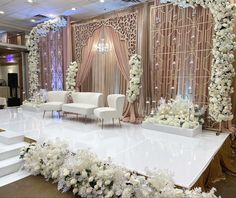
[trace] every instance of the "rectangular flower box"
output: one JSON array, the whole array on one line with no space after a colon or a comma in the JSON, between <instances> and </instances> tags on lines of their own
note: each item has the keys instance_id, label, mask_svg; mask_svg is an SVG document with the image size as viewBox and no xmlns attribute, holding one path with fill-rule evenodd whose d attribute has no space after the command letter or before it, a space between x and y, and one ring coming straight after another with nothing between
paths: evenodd
<instances>
[{"instance_id":1,"label":"rectangular flower box","mask_svg":"<svg viewBox=\"0 0 236 198\"><path fill-rule=\"evenodd\" d=\"M142 126L143 128L157 131L158 132L162 132L172 134L185 136L189 137L193 137L197 135L202 133L202 125L200 125L197 127L193 129L190 129L177 127L166 125L157 124L151 123L143 123Z\"/></svg>"}]
</instances>

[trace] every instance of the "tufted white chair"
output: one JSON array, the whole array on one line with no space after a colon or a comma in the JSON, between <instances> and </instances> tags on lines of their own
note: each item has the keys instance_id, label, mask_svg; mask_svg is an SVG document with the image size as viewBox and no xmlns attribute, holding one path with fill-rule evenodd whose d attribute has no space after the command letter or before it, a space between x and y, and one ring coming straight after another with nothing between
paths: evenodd
<instances>
[{"instance_id":1,"label":"tufted white chair","mask_svg":"<svg viewBox=\"0 0 236 198\"><path fill-rule=\"evenodd\" d=\"M62 105L66 103L67 103L67 99L68 93L67 91L49 91L48 94L48 101L40 106L41 110L45 111L44 112L43 117L45 116L45 112L47 111L51 111L53 115L53 111L57 111L59 114L60 117L60 111L62 111Z\"/></svg>"},{"instance_id":2,"label":"tufted white chair","mask_svg":"<svg viewBox=\"0 0 236 198\"><path fill-rule=\"evenodd\" d=\"M104 107L98 108L94 110L94 115L98 118L102 120L102 129L103 127L104 120L107 120L112 118L113 122L113 126L114 124L114 119L118 119L119 121L120 127L121 125L120 120L122 117L123 110L124 106L125 99L125 95L117 94L111 94L113 95L108 95L107 99L108 105L110 107Z\"/></svg>"}]
</instances>

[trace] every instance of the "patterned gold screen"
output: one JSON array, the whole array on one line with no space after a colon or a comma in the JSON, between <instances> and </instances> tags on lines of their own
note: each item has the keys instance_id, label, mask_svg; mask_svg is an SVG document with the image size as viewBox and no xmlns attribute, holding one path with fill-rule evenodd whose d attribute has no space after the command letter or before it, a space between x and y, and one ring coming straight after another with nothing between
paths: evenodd
<instances>
[{"instance_id":1,"label":"patterned gold screen","mask_svg":"<svg viewBox=\"0 0 236 198\"><path fill-rule=\"evenodd\" d=\"M183 8L170 4L161 4L152 8L151 13L152 26L151 31L153 60L152 67L152 91L153 99L158 100L162 97L169 99L179 94L186 98L191 98L193 102L202 105L208 105L208 88L211 72L212 50L212 37L214 29L214 23L212 15L209 10L201 7L193 8Z\"/></svg>"}]
</instances>

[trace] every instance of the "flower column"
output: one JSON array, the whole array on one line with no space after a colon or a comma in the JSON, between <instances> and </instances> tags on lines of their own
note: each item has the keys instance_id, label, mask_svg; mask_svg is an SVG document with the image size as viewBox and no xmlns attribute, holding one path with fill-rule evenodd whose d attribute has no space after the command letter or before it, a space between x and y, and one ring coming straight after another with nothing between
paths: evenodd
<instances>
[{"instance_id":1,"label":"flower column","mask_svg":"<svg viewBox=\"0 0 236 198\"><path fill-rule=\"evenodd\" d=\"M139 55L136 54L132 56L129 62L130 68L130 77L129 86L126 94L127 96L128 101L130 104L131 105L130 110L130 120L128 121L135 123L137 114L135 110L135 102L137 102L140 94L141 82L141 77L143 73L142 64L141 65L142 57ZM126 117L125 115L124 117Z\"/></svg>"}]
</instances>

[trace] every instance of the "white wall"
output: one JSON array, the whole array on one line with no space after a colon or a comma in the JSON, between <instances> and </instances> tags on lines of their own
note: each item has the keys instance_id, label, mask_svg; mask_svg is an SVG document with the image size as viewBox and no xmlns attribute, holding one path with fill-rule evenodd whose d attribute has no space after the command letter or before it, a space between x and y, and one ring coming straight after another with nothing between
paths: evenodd
<instances>
[{"instance_id":1,"label":"white wall","mask_svg":"<svg viewBox=\"0 0 236 198\"><path fill-rule=\"evenodd\" d=\"M8 73L18 73L18 86L19 84L19 69L18 65L9 65L7 66L0 66L0 79L4 79L6 82L7 84L8 82Z\"/></svg>"}]
</instances>

